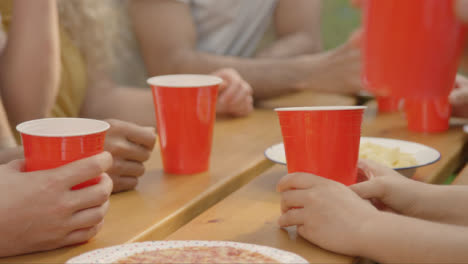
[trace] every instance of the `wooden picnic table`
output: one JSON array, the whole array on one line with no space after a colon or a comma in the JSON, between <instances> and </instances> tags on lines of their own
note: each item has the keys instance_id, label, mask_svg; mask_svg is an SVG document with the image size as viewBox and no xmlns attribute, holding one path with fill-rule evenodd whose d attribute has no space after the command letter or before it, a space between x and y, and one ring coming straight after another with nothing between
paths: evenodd
<instances>
[{"instance_id":1,"label":"wooden picnic table","mask_svg":"<svg viewBox=\"0 0 468 264\"><path fill-rule=\"evenodd\" d=\"M277 228L275 221L279 213L278 197L273 188L279 178L285 174L285 168L272 163L264 158L263 153L267 147L281 141L281 134L276 114L270 109L280 106L288 106L303 104L303 97L292 97L291 101L280 101L265 103L249 117L238 119L220 119L216 122L210 172L191 176L166 175L162 172L159 152L157 148L147 164L148 171L136 190L112 196L110 209L105 219L105 224L98 236L86 244L47 252L9 258L0 259L0 263L62 263L72 257L94 249L125 243L140 241L170 239L206 239L231 240L269 245L298 253L315 262L331 263L338 262L352 262L351 258L334 254L320 249L297 237L292 228L288 233ZM375 120L367 119L362 132L366 136L389 137L410 140L433 146L442 152L442 161L417 171L415 178L429 182L440 181L452 173L461 157L461 150L466 138L456 127L446 133L434 135L421 135L408 132L403 119L400 114L378 115ZM309 105L352 105L355 101L351 98L330 96L322 97L314 95ZM210 229L198 223L203 223L208 218ZM314 98L321 98L317 102L313 102ZM296 104L293 100L302 100ZM251 204L254 199L260 201Z\"/></svg>"},{"instance_id":2,"label":"wooden picnic table","mask_svg":"<svg viewBox=\"0 0 468 264\"><path fill-rule=\"evenodd\" d=\"M281 196L275 191L276 184L280 178L286 174L286 167L277 165L199 216L167 238L167 240L187 240L191 239L214 240L227 240L265 245L287 250L299 254L311 263L353 263L359 260L355 258L337 255L319 248L297 236L294 228L280 229L276 223L280 213L279 201ZM440 183L450 176L459 165L463 155L462 149L466 142L466 137L459 126L452 127L447 133L425 135L412 133L407 131L405 121L400 113L392 114L378 115L375 120L366 120L362 131L365 136L371 136L397 138L419 142L437 148L443 156L440 161L432 165L417 170L414 179L432 183ZM154 238L148 235L148 241ZM464 173L468 174L468 167Z\"/></svg>"},{"instance_id":3,"label":"wooden picnic table","mask_svg":"<svg viewBox=\"0 0 468 264\"><path fill-rule=\"evenodd\" d=\"M121 244L150 239L163 239L204 211L271 167L271 163L264 158L263 152L268 146L281 141L281 134L276 115L270 108L303 104L304 97L308 99L309 105L354 105L356 100L350 97L331 95L324 96L308 93L303 96L293 97L286 102L282 100L278 102L274 100L268 103L268 107L256 110L250 117L237 119L219 118L215 126L210 172L188 176L167 175L163 173L159 150L157 146L147 165L148 172L142 177L139 185L135 191L112 195L110 209L105 218L105 225L98 235L86 244L47 252L0 259L0 263L62 263L74 256L96 249Z\"/></svg>"}]
</instances>

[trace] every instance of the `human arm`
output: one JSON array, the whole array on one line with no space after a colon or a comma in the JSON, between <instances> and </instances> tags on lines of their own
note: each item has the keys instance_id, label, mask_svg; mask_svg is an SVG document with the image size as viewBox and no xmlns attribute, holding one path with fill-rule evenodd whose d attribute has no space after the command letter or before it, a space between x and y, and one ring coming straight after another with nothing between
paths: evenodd
<instances>
[{"instance_id":1,"label":"human arm","mask_svg":"<svg viewBox=\"0 0 468 264\"><path fill-rule=\"evenodd\" d=\"M345 93L353 93L361 90L360 77L360 53L359 49L348 43L334 50L314 55L303 55L299 58L276 59L272 58L243 58L210 54L196 50L196 29L190 13L189 7L185 4L170 0L136 0L131 2L130 11L136 33L147 69L150 75L159 75L173 73L209 73L224 67L236 69L240 74L254 89L254 98L261 99L307 89L318 91ZM177 23L173 23L173 17L177 17Z\"/></svg>"},{"instance_id":2,"label":"human arm","mask_svg":"<svg viewBox=\"0 0 468 264\"><path fill-rule=\"evenodd\" d=\"M284 58L307 54L312 54L322 51L321 28L321 0L280 0L277 5L275 12L274 21L276 36L277 39L269 46L257 52L256 58Z\"/></svg>"},{"instance_id":3,"label":"human arm","mask_svg":"<svg viewBox=\"0 0 468 264\"><path fill-rule=\"evenodd\" d=\"M96 235L103 223L103 219L109 205L108 199L112 189L112 181L104 172L112 165L112 159L110 153L103 153L98 155L72 163L56 169L32 172L24 172L24 161L17 160L5 165L0 165L0 175L1 179L0 190L0 232L3 236L0 240L0 257L10 256L53 249L85 242ZM71 188L75 185L101 175L100 183L80 190L72 191Z\"/></svg>"},{"instance_id":4,"label":"human arm","mask_svg":"<svg viewBox=\"0 0 468 264\"><path fill-rule=\"evenodd\" d=\"M81 110L81 115L87 117L102 119L113 118L135 123L144 126L155 126L156 122L153 99L153 95L150 89L117 86L112 80L110 80L104 72L94 69L91 64L88 68L89 85L84 103ZM252 87L233 69L221 69L211 74L221 77L224 81L221 86L218 98L217 113L239 117L248 115L253 109Z\"/></svg>"},{"instance_id":5,"label":"human arm","mask_svg":"<svg viewBox=\"0 0 468 264\"><path fill-rule=\"evenodd\" d=\"M24 0L14 0L12 19L6 46L0 56L0 90L3 103L8 117L13 127L24 121L47 116L52 108L58 91L60 68L60 54L58 30L58 14L55 0L34 1Z\"/></svg>"},{"instance_id":6,"label":"human arm","mask_svg":"<svg viewBox=\"0 0 468 264\"><path fill-rule=\"evenodd\" d=\"M325 249L347 255L364 257L384 263L465 263L468 258L468 252L465 247L468 242L468 228L464 227L437 223L384 212L377 211L369 202L362 199L347 187L339 183L310 174L299 173L286 176L278 184L278 191L282 193L281 207L283 214L278 221L281 227L296 226L298 233L306 239Z\"/></svg>"},{"instance_id":7,"label":"human arm","mask_svg":"<svg viewBox=\"0 0 468 264\"><path fill-rule=\"evenodd\" d=\"M468 212L466 209L466 204L468 200L468 187L464 186L447 186L427 184L409 179L403 176L391 169L371 161L360 161L360 169L369 175L370 180L349 187L354 191L363 199L373 199L379 201L397 213L426 220L444 223L468 226Z\"/></svg>"}]
</instances>

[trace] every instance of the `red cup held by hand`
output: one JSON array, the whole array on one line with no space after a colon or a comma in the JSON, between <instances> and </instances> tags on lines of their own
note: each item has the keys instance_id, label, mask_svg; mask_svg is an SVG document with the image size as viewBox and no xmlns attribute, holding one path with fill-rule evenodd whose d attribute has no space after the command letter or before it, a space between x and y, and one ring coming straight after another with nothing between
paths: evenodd
<instances>
[{"instance_id":1,"label":"red cup held by hand","mask_svg":"<svg viewBox=\"0 0 468 264\"><path fill-rule=\"evenodd\" d=\"M17 130L21 135L24 151L26 167L26 171L31 171L46 170L56 168L77 160L83 159L103 152L106 132L111 126L103 121L79 118L46 118L25 122L17 126ZM100 174L95 178L72 187L72 190L78 190L96 184L100 182Z\"/></svg>"},{"instance_id":2,"label":"red cup held by hand","mask_svg":"<svg viewBox=\"0 0 468 264\"><path fill-rule=\"evenodd\" d=\"M284 142L288 171L289 173L302 172L310 173L343 183L348 186L356 183L358 158L363 114L366 107L354 106L348 107L306 107L284 108L275 109L278 115L281 127Z\"/></svg>"}]
</instances>

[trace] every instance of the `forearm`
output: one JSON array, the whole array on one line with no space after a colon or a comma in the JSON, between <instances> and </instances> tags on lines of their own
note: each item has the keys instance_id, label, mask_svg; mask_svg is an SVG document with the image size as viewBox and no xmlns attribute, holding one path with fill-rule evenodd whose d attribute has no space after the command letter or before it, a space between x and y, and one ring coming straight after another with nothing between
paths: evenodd
<instances>
[{"instance_id":1,"label":"forearm","mask_svg":"<svg viewBox=\"0 0 468 264\"><path fill-rule=\"evenodd\" d=\"M433 185L426 188L429 190L423 193L416 211L417 217L428 220L444 223L468 226L468 212L466 204L468 203L468 186L441 186Z\"/></svg>"},{"instance_id":2,"label":"forearm","mask_svg":"<svg viewBox=\"0 0 468 264\"><path fill-rule=\"evenodd\" d=\"M28 0L15 0L11 26L9 31L7 44L0 60L0 91L7 114L13 126L23 121L46 116L54 104L59 82L60 66L60 53L58 34L58 20L55 0L32 1Z\"/></svg>"},{"instance_id":3,"label":"forearm","mask_svg":"<svg viewBox=\"0 0 468 264\"><path fill-rule=\"evenodd\" d=\"M174 52L168 59L159 58L157 63L149 63L149 71L151 75L156 75L174 73L192 73L207 74L223 68L235 68L241 75L254 89L254 96L258 99L262 99L276 96L301 90L299 82L306 77L305 69L300 68L296 59L250 59L234 57L213 55L192 50ZM165 63L159 63L159 61L165 61Z\"/></svg>"},{"instance_id":4,"label":"forearm","mask_svg":"<svg viewBox=\"0 0 468 264\"><path fill-rule=\"evenodd\" d=\"M269 46L264 49L259 51L256 55L257 58L288 58L303 55L316 53L322 51L322 45L321 40L316 38L312 38L309 33L303 32L297 32L299 33L292 34L276 41Z\"/></svg>"},{"instance_id":5,"label":"forearm","mask_svg":"<svg viewBox=\"0 0 468 264\"><path fill-rule=\"evenodd\" d=\"M153 96L151 90L147 88L114 87L113 87L111 91L107 90L108 92L93 95L88 97L82 109L81 114L83 117L87 117L99 119L107 119L112 118L135 123L144 126L155 126L156 122L155 117L155 109L153 103Z\"/></svg>"},{"instance_id":6,"label":"forearm","mask_svg":"<svg viewBox=\"0 0 468 264\"><path fill-rule=\"evenodd\" d=\"M465 247L468 243L468 228L437 223L402 216L388 213L380 213L379 215L363 224L363 229L360 236L355 239L360 245L360 255L382 263L466 263L468 260L468 252Z\"/></svg>"}]
</instances>

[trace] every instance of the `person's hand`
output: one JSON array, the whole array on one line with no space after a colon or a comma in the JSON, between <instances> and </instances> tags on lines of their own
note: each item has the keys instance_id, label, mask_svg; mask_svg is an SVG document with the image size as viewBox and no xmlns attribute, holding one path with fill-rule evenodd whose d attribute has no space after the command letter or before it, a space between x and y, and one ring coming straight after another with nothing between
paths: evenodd
<instances>
[{"instance_id":1,"label":"person's hand","mask_svg":"<svg viewBox=\"0 0 468 264\"><path fill-rule=\"evenodd\" d=\"M362 198L370 200L381 209L396 212L408 216L421 217L423 209L424 201L420 201L429 185L409 179L390 168L369 160L360 160L358 166L359 170L359 174L365 174L364 178L370 179L369 180L350 186L351 189Z\"/></svg>"},{"instance_id":2,"label":"person's hand","mask_svg":"<svg viewBox=\"0 0 468 264\"><path fill-rule=\"evenodd\" d=\"M450 101L453 107L453 110L452 115L457 117L468 118L468 79L461 75L457 75L455 87L450 96Z\"/></svg>"},{"instance_id":3,"label":"person's hand","mask_svg":"<svg viewBox=\"0 0 468 264\"><path fill-rule=\"evenodd\" d=\"M301 90L312 89L317 91L337 93L348 94L356 94L364 88L361 79L361 72L362 68L360 42L361 44L362 30L358 30L351 35L348 41L339 47L321 54L311 55L304 55L299 58L299 63L301 70L306 78L297 85Z\"/></svg>"},{"instance_id":4,"label":"person's hand","mask_svg":"<svg viewBox=\"0 0 468 264\"><path fill-rule=\"evenodd\" d=\"M138 183L138 178L144 174L145 170L143 163L149 159L156 141L156 136L155 129L151 127L143 127L127 122L116 120L106 120L111 126L106 137L104 149L113 155L114 161L112 168L108 172L114 183L113 193L134 189Z\"/></svg>"},{"instance_id":5,"label":"person's hand","mask_svg":"<svg viewBox=\"0 0 468 264\"><path fill-rule=\"evenodd\" d=\"M217 113L229 115L237 117L247 116L249 114L253 111L253 90L249 84L244 80L236 70L232 69L222 69L212 74L225 80L221 86L219 96L218 95Z\"/></svg>"},{"instance_id":6,"label":"person's hand","mask_svg":"<svg viewBox=\"0 0 468 264\"><path fill-rule=\"evenodd\" d=\"M24 173L24 161L19 160L0 166L0 173L2 180L0 187L0 232L3 236L0 240L0 257L53 249L85 242L95 236L101 227L109 205L108 200L112 190L112 182L108 175L104 173L112 166L112 156L106 152L89 158L77 161L56 169ZM78 184L94 178L101 175L101 183L79 190L71 191L72 187Z\"/></svg>"},{"instance_id":7,"label":"person's hand","mask_svg":"<svg viewBox=\"0 0 468 264\"><path fill-rule=\"evenodd\" d=\"M379 213L368 201L362 199L347 187L340 183L310 174L302 173L294 173L286 176L280 180L277 187L279 192L281 192L281 209L283 214L279 219L280 227L297 226L297 232L303 237L313 243L323 248L344 254L351 255L359 255L361 249L359 243L355 242L359 240L359 235L367 221L372 221L373 217Z\"/></svg>"}]
</instances>

